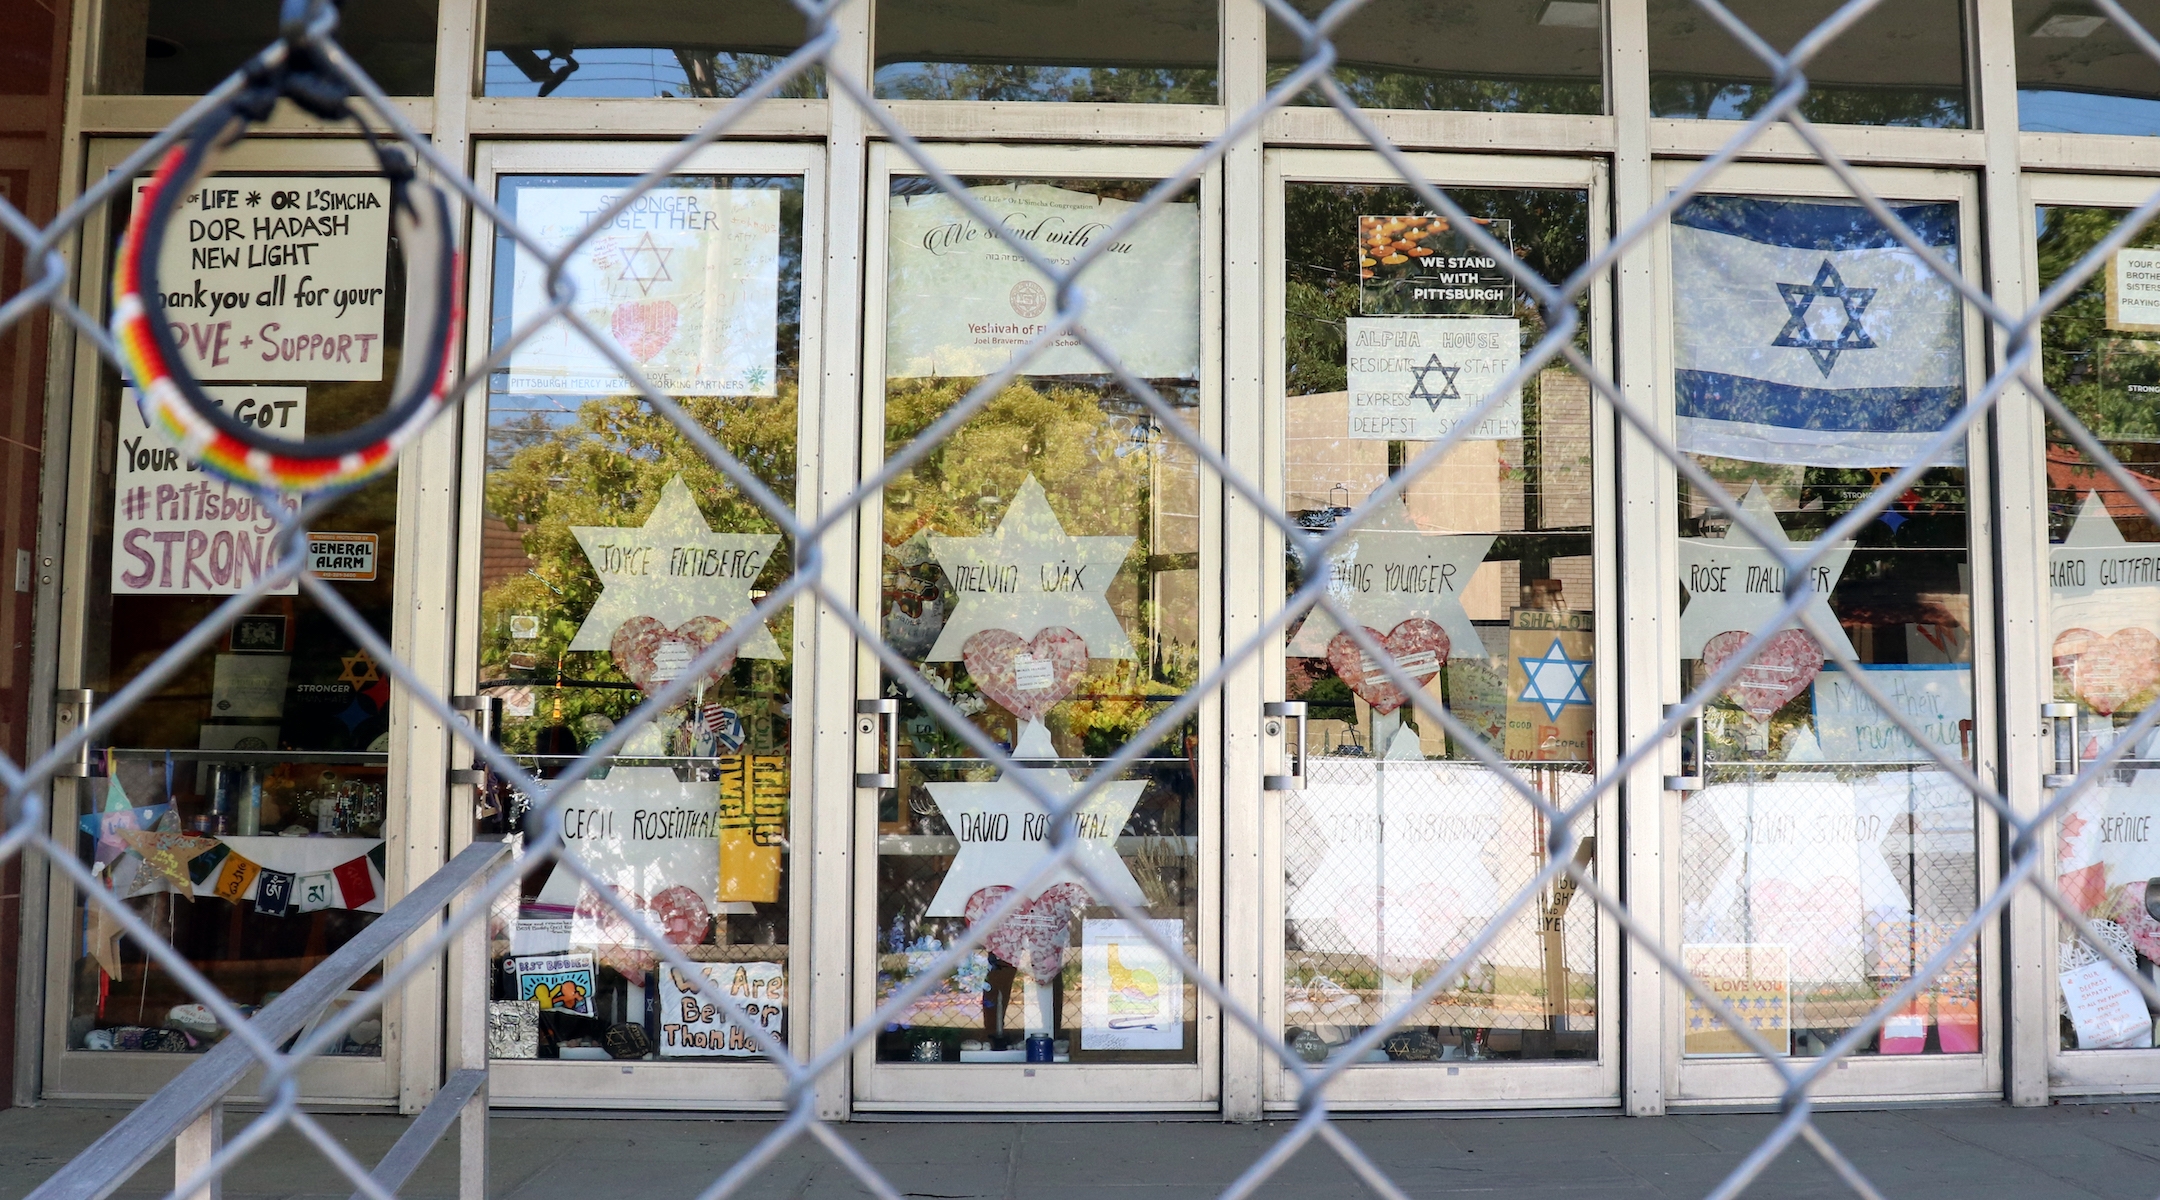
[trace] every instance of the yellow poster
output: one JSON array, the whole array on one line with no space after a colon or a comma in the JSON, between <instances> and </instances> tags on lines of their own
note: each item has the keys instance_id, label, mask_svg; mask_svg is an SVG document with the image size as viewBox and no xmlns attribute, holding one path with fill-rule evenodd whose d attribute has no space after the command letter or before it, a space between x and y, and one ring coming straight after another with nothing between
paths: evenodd
<instances>
[{"instance_id":1,"label":"yellow poster","mask_svg":"<svg viewBox=\"0 0 2160 1200\"><path fill-rule=\"evenodd\" d=\"M1589 762L1591 749L1594 639L1592 617L1589 611L1539 608L1515 608L1510 631L1508 660L1506 754L1512 760Z\"/></svg>"},{"instance_id":2,"label":"yellow poster","mask_svg":"<svg viewBox=\"0 0 2160 1200\"><path fill-rule=\"evenodd\" d=\"M719 816L720 898L722 902L777 902L790 786L787 756L781 755L734 755L721 760Z\"/></svg>"},{"instance_id":3,"label":"yellow poster","mask_svg":"<svg viewBox=\"0 0 2160 1200\"><path fill-rule=\"evenodd\" d=\"M1733 943L1682 945L1682 964L1775 1051L1790 1054L1791 1008L1790 975L1791 947L1786 945ZM1688 1055L1751 1055L1755 1051L1710 1008L1691 992L1686 995L1683 1052Z\"/></svg>"}]
</instances>

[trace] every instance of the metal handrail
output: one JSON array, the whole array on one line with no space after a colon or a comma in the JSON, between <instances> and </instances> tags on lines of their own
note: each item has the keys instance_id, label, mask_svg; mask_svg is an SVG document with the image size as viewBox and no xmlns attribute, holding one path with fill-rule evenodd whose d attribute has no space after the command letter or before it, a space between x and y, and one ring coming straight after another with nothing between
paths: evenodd
<instances>
[{"instance_id":1,"label":"metal handrail","mask_svg":"<svg viewBox=\"0 0 2160 1200\"><path fill-rule=\"evenodd\" d=\"M211 1113L261 1060L239 1039L228 1038L209 1050L28 1195L27 1200L106 1200L162 1150ZM250 1025L274 1046L301 1032L308 1022L432 917L439 916L461 890L479 880L486 870L509 853L510 844L502 839L473 842L249 1020ZM438 1097L462 1095L469 1103L473 1090L446 1088ZM391 1157L410 1158L411 1150L402 1139ZM420 1121L440 1133L448 1122Z\"/></svg>"}]
</instances>

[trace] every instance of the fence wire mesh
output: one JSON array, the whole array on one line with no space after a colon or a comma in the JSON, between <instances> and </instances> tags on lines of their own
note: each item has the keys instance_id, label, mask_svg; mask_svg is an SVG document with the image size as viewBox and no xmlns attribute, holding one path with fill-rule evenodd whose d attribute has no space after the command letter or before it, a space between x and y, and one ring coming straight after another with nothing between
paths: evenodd
<instances>
[{"instance_id":1,"label":"fence wire mesh","mask_svg":"<svg viewBox=\"0 0 2160 1200\"><path fill-rule=\"evenodd\" d=\"M2145 518L2160 524L2160 501L2052 391L2040 368L2039 328L2160 210L2160 193L2126 215L2022 312L2003 307L1881 196L1800 111L1812 58L1881 1L1853 0L1783 53L1713 0L1698 7L1763 63L1777 90L1714 154L1565 278L1543 278L1411 162L1337 84L1332 36L1361 5L1343 0L1310 17L1286 0L1262 0L1269 18L1300 40L1303 61L1065 264L1013 233L836 58L838 1L797 0L809 36L564 241L543 241L412 126L337 43L334 10L319 4L262 61L307 52L347 85L370 124L411 153L469 209L473 241L492 235L548 267L549 296L457 378L452 401L471 404L520 345L557 326L585 342L794 548L786 578L594 744L538 773L475 731L340 593L307 568L303 530L333 496L266 497L281 530L276 561L32 762L0 761L10 817L0 854L41 856L89 902L96 921L131 938L260 1063L264 1108L170 1194L187 1197L282 1129L298 1130L361 1194L384 1200L387 1192L299 1102L298 1071L328 1051L539 873L570 871L644 961L671 968L748 1034L785 1085L785 1117L704 1193L734 1195L793 1141L815 1139L874 1195L898 1197L896 1185L816 1113L816 1084L971 963L1053 875L1081 879L1270 1056L1295 1089L1296 1121L1221 1194L1249 1196L1302 1147L1320 1141L1377 1194L1404 1194L1331 1118L1330 1089L1349 1068L1392 1045L1427 1058L1436 1029L1520 1027L1530 1011L1604 1019L1574 998L1596 973L1595 925L1568 922L1556 972L1533 978L1560 910L1588 902L1685 990L1689 1015L1776 1074L1781 1120L1711 1196L1735 1196L1798 1140L1862 1197L1880 1193L1814 1123L1817 1085L1919 1001L1978 1002L1977 940L2020 891L2036 892L2082 941L2065 953L2109 963L2159 1010L2160 990L2140 972L2121 929L2098 930L2046 873L2051 823L2160 724L2160 705L2146 709L2033 814L2023 814L1888 696L1811 602L1810 572L1959 450L2011 388L2034 395L2065 439ZM282 1047L51 832L50 783L269 594L292 581L411 697L529 802L520 854L491 873L355 1000ZM800 1060L727 989L714 985L655 918L566 849L560 802L772 621L807 599L843 624L938 735L999 771L1051 817L1051 850L1021 883L897 973L840 1041ZM749 111L818 72L831 103L850 105L933 189L999 236L1051 285L1040 334L872 467L849 496L804 514L579 310L565 266L613 219L738 128ZM884 489L930 457L1052 346L1079 345L1113 376L1135 425L1190 459L1199 475L1261 513L1308 567L1282 607L1066 788L1052 786L976 723L856 596L829 583L825 549ZM1087 280L1109 247L1188 189L1272 111L1308 92L1334 108L1430 210L1501 267L1542 316L1545 333L1454 427L1330 521L1300 520L1195 430L1184 405L1135 372L1088 323ZM1685 701L1595 772L1512 764L1435 695L1329 590L1330 570L1361 524L1439 464L1510 391L1559 364L1572 370L1713 509L1773 556L1792 586L1744 646L1698 672ZM1791 130L1907 253L1996 334L2001 357L1907 465L1883 473L1811 542L1794 543L1693 458L1584 348L1582 299L1773 125ZM1236 673L1307 613L1327 613L1366 660L1471 761L1436 763L1327 758L1285 807L1286 1023L1303 1032L1288 1039L1235 994L1088 853L1073 821L1183 725ZM1815 974L1869 980L1866 991L1796 1001L1815 1052L1793 1057L1718 979L1751 969L1683 950L1623 903L1585 850L1595 808L1707 707L1757 686L1776 633L1797 624L1926 757L1875 809L1891 815L1880 864L1901 904L1861 924L1719 864L1747 853L1792 788L1853 788L1833 770L1796 785L1733 774L1687 805L1683 880L1742 879L1738 890L1686 886L1686 943L1789 945L1795 993ZM1490 895L1463 896L1428 864L1404 860L1365 910L1298 901L1328 866L1317 825L1390 802L1490 821ZM75 302L67 247L88 219L245 82L237 75L120 163L41 229L0 199L0 223L27 252L29 282L0 307L0 330L51 312L117 370L123 361L103 322ZM1984 830L2009 848L1999 880L1982 881L1971 848ZM2157 62L2160 44L2113 0L2094 7Z\"/></svg>"}]
</instances>

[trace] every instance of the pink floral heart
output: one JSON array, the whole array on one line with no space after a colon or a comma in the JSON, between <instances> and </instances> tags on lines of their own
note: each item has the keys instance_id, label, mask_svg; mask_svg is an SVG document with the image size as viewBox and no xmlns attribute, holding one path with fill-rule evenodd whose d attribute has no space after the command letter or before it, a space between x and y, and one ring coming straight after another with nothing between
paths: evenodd
<instances>
[{"instance_id":1,"label":"pink floral heart","mask_svg":"<svg viewBox=\"0 0 2160 1200\"><path fill-rule=\"evenodd\" d=\"M672 630L651 616L637 616L618 627L610 642L610 654L620 670L649 695L680 676L698 655L728 632L728 623L711 616L695 617ZM714 678L732 668L735 656L729 653L706 677Z\"/></svg>"},{"instance_id":2,"label":"pink floral heart","mask_svg":"<svg viewBox=\"0 0 2160 1200\"><path fill-rule=\"evenodd\" d=\"M611 318L611 333L632 358L640 362L648 362L660 354L675 338L679 323L679 313L675 304L669 300L627 302L617 306Z\"/></svg>"},{"instance_id":3,"label":"pink floral heart","mask_svg":"<svg viewBox=\"0 0 2160 1200\"><path fill-rule=\"evenodd\" d=\"M1808 688L1820 671L1825 657L1819 643L1804 630L1788 629L1776 633L1760 645L1760 649L1725 688L1724 694L1752 716L1764 719ZM1726 663L1750 648L1749 635L1741 631L1727 631L1707 640L1701 656L1705 668L1714 673Z\"/></svg>"},{"instance_id":4,"label":"pink floral heart","mask_svg":"<svg viewBox=\"0 0 2160 1200\"><path fill-rule=\"evenodd\" d=\"M1038 720L1073 690L1086 668L1088 655L1084 638L1066 627L1051 627L1038 632L1030 642L1005 629L986 629L972 635L962 644L962 657L968 672L982 692L1024 721Z\"/></svg>"},{"instance_id":5,"label":"pink floral heart","mask_svg":"<svg viewBox=\"0 0 2160 1200\"><path fill-rule=\"evenodd\" d=\"M998 958L1018 966L1040 982L1050 980L1063 966L1063 951L1071 942L1070 922L1073 911L1091 902L1091 893L1081 884L1069 882L1054 885L1035 898L1022 904L985 937L985 947ZM971 926L1004 901L1011 887L1000 885L979 889L970 896L963 913Z\"/></svg>"},{"instance_id":6,"label":"pink floral heart","mask_svg":"<svg viewBox=\"0 0 2160 1200\"><path fill-rule=\"evenodd\" d=\"M2057 638L2055 650L2059 665L2066 657L2073 694L2098 713L2107 714L2142 708L2160 688L2160 638L2142 627L2122 628L2106 638L2096 638L2088 631L2070 630ZM2071 640L2071 634L2084 633L2084 639Z\"/></svg>"},{"instance_id":7,"label":"pink floral heart","mask_svg":"<svg viewBox=\"0 0 2160 1200\"><path fill-rule=\"evenodd\" d=\"M1452 648L1448 634L1436 623L1424 617L1413 617L1398 624L1384 636L1368 626L1365 631L1382 646L1397 667L1420 686L1438 674L1447 662ZM1348 632L1338 632L1329 642L1325 656L1336 675L1350 690L1381 714L1390 714L1407 702L1408 696L1384 671L1379 663L1365 655Z\"/></svg>"}]
</instances>

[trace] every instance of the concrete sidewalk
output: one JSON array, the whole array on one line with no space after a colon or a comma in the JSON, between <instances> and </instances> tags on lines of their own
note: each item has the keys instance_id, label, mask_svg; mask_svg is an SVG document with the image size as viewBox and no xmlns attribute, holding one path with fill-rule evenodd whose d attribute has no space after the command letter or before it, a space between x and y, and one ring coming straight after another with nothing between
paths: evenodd
<instances>
[{"instance_id":1,"label":"concrete sidewalk","mask_svg":"<svg viewBox=\"0 0 2160 1200\"><path fill-rule=\"evenodd\" d=\"M1641 1120L1607 1116L1346 1120L1343 1127L1410 1196L1697 1198L1711 1190L1775 1123L1769 1115L1697 1114ZM1234 1126L1195 1122L857 1122L839 1128L905 1195L930 1200L1104 1196L1142 1200L1213 1196L1283 1134L1284 1124ZM2151 1200L2160 1195L2160 1103L2119 1101L2028 1110L1988 1106L1827 1114L1819 1123L1890 1200L2091 1197ZM772 1126L754 1121L505 1115L492 1121L492 1195L500 1200L685 1200L694 1196ZM0 1200L18 1200L122 1116L124 1109L49 1107L0 1113ZM286 1132L237 1167L226 1180L225 1197L347 1197L351 1190L302 1139ZM746 1194L761 1197L856 1197L867 1193L820 1147L805 1140L783 1152ZM1327 1148L1314 1144L1293 1158L1260 1193L1266 1196L1345 1200L1368 1193ZM1812 1152L1788 1150L1746 1194L1751 1197L1851 1197ZM341 1115L322 1119L359 1159L372 1164L408 1123L393 1116ZM404 1191L409 1196L446 1197L454 1194L454 1133ZM122 1195L160 1195L173 1184L169 1157L140 1172Z\"/></svg>"}]
</instances>

